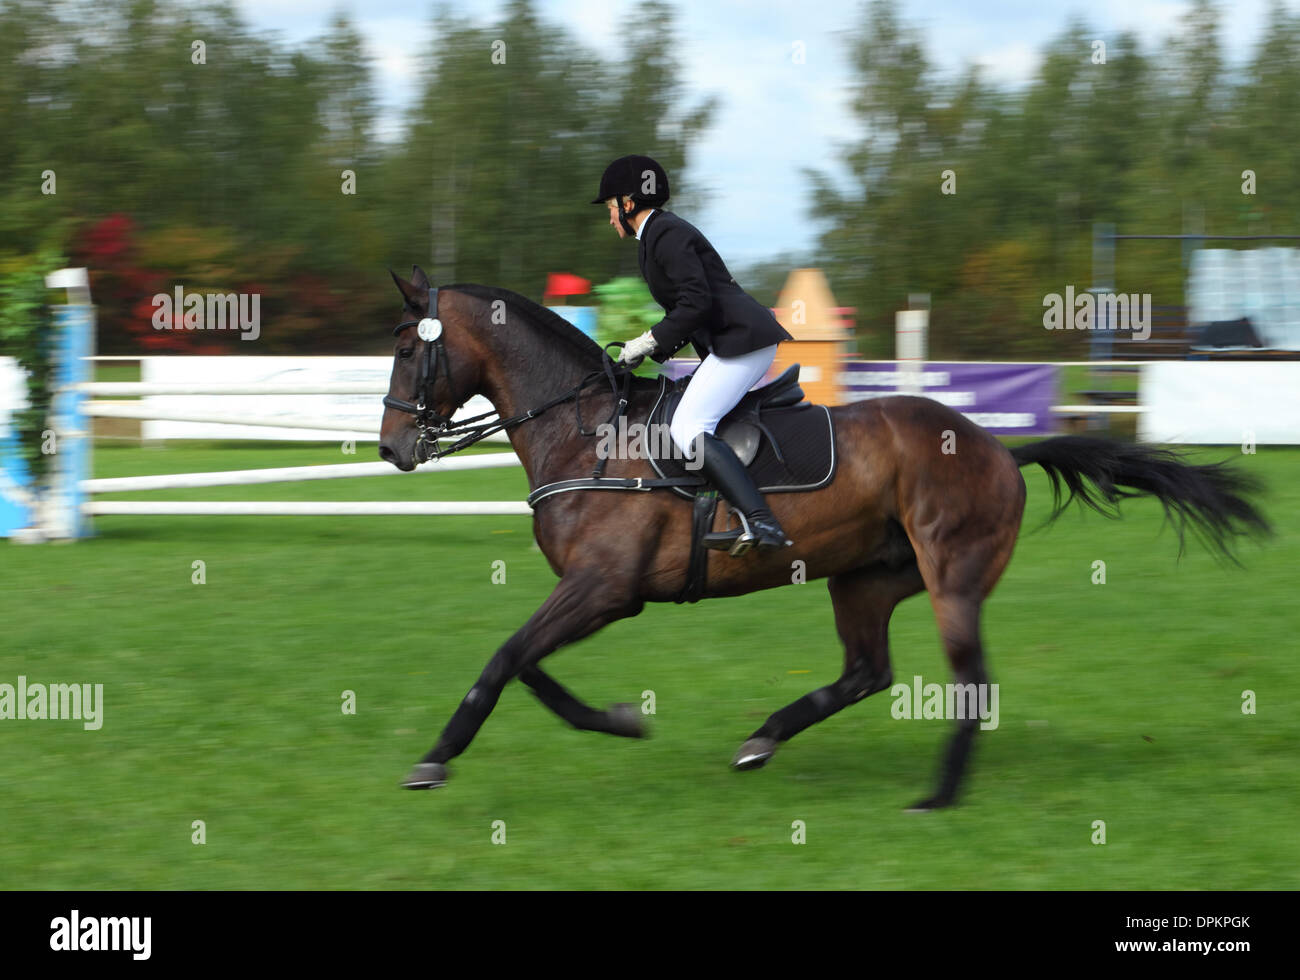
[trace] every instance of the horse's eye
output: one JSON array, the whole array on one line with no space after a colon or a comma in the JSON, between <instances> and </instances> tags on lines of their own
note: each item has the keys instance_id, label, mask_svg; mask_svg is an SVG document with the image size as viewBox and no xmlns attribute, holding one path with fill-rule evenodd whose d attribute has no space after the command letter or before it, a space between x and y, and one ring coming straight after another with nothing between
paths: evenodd
<instances>
[{"instance_id":1,"label":"horse's eye","mask_svg":"<svg viewBox=\"0 0 1300 980\"><path fill-rule=\"evenodd\" d=\"M414 354L414 348L406 348L398 350L398 357L403 360L409 359Z\"/></svg>"}]
</instances>

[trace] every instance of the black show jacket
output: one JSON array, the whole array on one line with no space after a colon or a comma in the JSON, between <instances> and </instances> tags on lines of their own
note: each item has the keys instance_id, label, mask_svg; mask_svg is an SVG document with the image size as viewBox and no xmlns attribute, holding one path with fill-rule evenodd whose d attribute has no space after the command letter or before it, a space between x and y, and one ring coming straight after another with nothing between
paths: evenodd
<instances>
[{"instance_id":1,"label":"black show jacket","mask_svg":"<svg viewBox=\"0 0 1300 980\"><path fill-rule=\"evenodd\" d=\"M793 338L778 322L772 312L742 290L708 240L692 225L671 212L656 209L645 221L639 243L639 265L653 297L666 311L665 317L651 329L658 348L651 356L661 363L690 341L701 358L712 352L724 357L737 356Z\"/></svg>"}]
</instances>

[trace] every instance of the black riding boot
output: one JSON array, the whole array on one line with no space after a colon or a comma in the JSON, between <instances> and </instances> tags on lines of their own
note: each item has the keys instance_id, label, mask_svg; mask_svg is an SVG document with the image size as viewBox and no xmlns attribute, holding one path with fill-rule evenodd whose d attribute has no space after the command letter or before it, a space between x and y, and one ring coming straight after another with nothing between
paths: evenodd
<instances>
[{"instance_id":1,"label":"black riding boot","mask_svg":"<svg viewBox=\"0 0 1300 980\"><path fill-rule=\"evenodd\" d=\"M742 555L754 544L763 550L776 550L792 544L755 486L746 469L729 445L712 434L700 433L697 444L702 473L734 507L741 517L741 530L709 534L704 538L705 546L728 551L734 556Z\"/></svg>"}]
</instances>

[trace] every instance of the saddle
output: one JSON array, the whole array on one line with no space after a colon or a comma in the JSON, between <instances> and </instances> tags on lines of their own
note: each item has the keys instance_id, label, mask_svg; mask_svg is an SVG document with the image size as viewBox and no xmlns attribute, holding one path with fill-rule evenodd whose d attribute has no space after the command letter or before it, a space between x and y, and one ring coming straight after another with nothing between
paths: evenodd
<instances>
[{"instance_id":1,"label":"saddle","mask_svg":"<svg viewBox=\"0 0 1300 980\"><path fill-rule=\"evenodd\" d=\"M814 491L827 486L834 478L836 467L835 437L829 408L804 402L796 363L769 384L746 394L718 425L714 434L734 450L761 493ZM667 432L690 378L672 382L661 376L658 395L646 419L646 438L638 458L648 459L657 476L653 477L604 477L603 472L609 456L601 454L591 476L554 481L532 489L527 503L534 508L545 499L571 491L610 490L641 492L668 489L693 502L691 541L686 581L674 602L697 602L704 592L707 574L707 549L730 550L733 555L740 554L732 547L738 532L713 530L719 493L677 448ZM630 373L624 373L623 391L608 425L625 424ZM552 401L552 405L574 396L574 392ZM615 376L606 368L612 383Z\"/></svg>"},{"instance_id":2,"label":"saddle","mask_svg":"<svg viewBox=\"0 0 1300 980\"><path fill-rule=\"evenodd\" d=\"M800 365L794 364L768 384L747 393L717 426L715 434L732 448L762 493L811 491L829 485L835 472L834 433L828 408L808 403L798 382ZM669 438L650 441L648 457L660 477L700 476L701 486L673 486L673 491L690 500L706 487L698 470L689 467ZM660 378L660 392L648 418L651 431L667 432L689 382L690 376L673 382Z\"/></svg>"},{"instance_id":3,"label":"saddle","mask_svg":"<svg viewBox=\"0 0 1300 980\"><path fill-rule=\"evenodd\" d=\"M715 435L727 443L748 470L757 488L763 493L812 491L827 486L835 476L836 462L833 422L828 407L808 403L798 382L800 365L795 364L769 383L746 394L717 426ZM675 599L678 603L699 601L707 579L707 549L727 550L728 533L713 531L718 500L717 492L696 469L688 467L669 437L649 441L648 458L660 478L698 477L698 484L670 486L674 492L693 501L691 547L685 586ZM689 382L689 377L671 383L661 376L659 396L649 414L649 431L666 433Z\"/></svg>"},{"instance_id":4,"label":"saddle","mask_svg":"<svg viewBox=\"0 0 1300 980\"><path fill-rule=\"evenodd\" d=\"M797 405L803 401L804 393L797 383L800 366L796 364L790 367L770 383L747 393L719 425L715 434L729 445L747 467L756 456L763 429L760 414L766 410ZM659 405L660 419L652 410L651 423L671 424L689 381L689 376L673 384L666 392Z\"/></svg>"}]
</instances>

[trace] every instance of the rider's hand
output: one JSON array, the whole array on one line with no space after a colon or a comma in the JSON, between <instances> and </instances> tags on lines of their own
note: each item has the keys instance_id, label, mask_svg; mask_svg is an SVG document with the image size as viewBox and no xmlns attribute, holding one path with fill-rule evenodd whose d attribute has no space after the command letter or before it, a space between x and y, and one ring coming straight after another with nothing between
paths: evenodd
<instances>
[{"instance_id":1,"label":"rider's hand","mask_svg":"<svg viewBox=\"0 0 1300 980\"><path fill-rule=\"evenodd\" d=\"M644 358L656 349L657 343L651 331L647 331L640 336L626 343L622 349L618 363L634 369Z\"/></svg>"}]
</instances>

